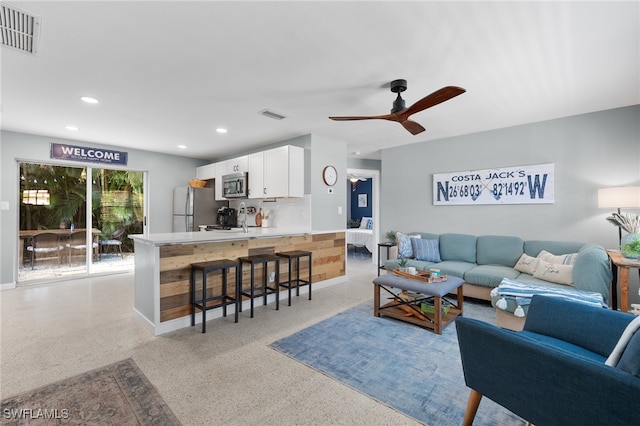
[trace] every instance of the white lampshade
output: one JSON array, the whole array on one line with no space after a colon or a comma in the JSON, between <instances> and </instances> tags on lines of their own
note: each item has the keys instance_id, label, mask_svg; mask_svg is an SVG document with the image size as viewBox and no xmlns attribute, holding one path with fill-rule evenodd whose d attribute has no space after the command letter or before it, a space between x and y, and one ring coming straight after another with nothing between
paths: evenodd
<instances>
[{"instance_id":1,"label":"white lampshade","mask_svg":"<svg viewBox=\"0 0 640 426\"><path fill-rule=\"evenodd\" d=\"M629 186L625 187L621 187L603 188L598 190L598 207L601 208L640 208L640 186Z\"/></svg>"}]
</instances>

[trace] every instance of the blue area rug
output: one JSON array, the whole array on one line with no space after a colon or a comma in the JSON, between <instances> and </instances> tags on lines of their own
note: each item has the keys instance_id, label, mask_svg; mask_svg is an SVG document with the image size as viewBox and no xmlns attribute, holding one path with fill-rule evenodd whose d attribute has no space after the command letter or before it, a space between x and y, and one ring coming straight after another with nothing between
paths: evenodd
<instances>
[{"instance_id":1,"label":"blue area rug","mask_svg":"<svg viewBox=\"0 0 640 426\"><path fill-rule=\"evenodd\" d=\"M374 399L431 426L462 425L469 389L465 386L454 323L447 324L441 336L414 325L383 317L373 317L373 303L370 301L347 310L287 337L272 343L270 347L369 396ZM487 398L483 398L473 425L524 425L525 421ZM490 305L465 301L464 310L466 316L495 324L495 314Z\"/></svg>"}]
</instances>

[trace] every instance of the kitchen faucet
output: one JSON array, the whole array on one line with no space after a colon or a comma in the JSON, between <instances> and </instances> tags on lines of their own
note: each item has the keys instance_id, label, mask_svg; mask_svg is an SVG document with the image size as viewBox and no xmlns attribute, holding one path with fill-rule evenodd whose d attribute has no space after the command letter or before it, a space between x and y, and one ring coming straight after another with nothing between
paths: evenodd
<instances>
[{"instance_id":1,"label":"kitchen faucet","mask_svg":"<svg viewBox=\"0 0 640 426\"><path fill-rule=\"evenodd\" d=\"M241 222L244 233L248 233L247 217L246 206L245 202L244 201L240 203L239 208L239 214L241 213L243 214L243 218Z\"/></svg>"}]
</instances>

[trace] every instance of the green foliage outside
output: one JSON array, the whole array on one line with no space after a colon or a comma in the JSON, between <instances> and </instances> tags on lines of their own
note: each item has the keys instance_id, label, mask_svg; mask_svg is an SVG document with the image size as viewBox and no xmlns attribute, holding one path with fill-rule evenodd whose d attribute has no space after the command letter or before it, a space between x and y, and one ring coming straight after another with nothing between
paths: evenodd
<instances>
[{"instance_id":1,"label":"green foliage outside","mask_svg":"<svg viewBox=\"0 0 640 426\"><path fill-rule=\"evenodd\" d=\"M21 183L20 188L20 229L56 229L62 227L69 227L73 223L76 228L86 228L86 168L66 167L41 164L21 163L20 168ZM133 251L132 241L125 237L131 233L142 233L143 207L143 172L94 168L92 172L92 226L101 230L101 238L107 238L121 226L126 230L123 239L123 250ZM24 192L30 190L48 190L48 205L25 204L26 197Z\"/></svg>"}]
</instances>

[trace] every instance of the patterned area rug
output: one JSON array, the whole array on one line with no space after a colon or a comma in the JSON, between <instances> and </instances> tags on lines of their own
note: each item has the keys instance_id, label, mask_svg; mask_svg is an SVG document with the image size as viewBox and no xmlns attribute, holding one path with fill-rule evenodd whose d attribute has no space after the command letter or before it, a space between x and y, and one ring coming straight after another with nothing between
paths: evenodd
<instances>
[{"instance_id":1,"label":"patterned area rug","mask_svg":"<svg viewBox=\"0 0 640 426\"><path fill-rule=\"evenodd\" d=\"M55 424L66 423L70 424L149 425L179 425L180 423L160 396L132 359L125 360L55 383L13 397L2 401L0 424L20 425L31 424Z\"/></svg>"},{"instance_id":2,"label":"patterned area rug","mask_svg":"<svg viewBox=\"0 0 640 426\"><path fill-rule=\"evenodd\" d=\"M440 335L414 325L388 318L373 316L373 303L370 301L347 310L287 337L272 343L270 347L373 398L378 401L431 426L462 425L469 389L465 386L454 323L447 324ZM474 424L480 425L524 425L525 421L487 398L483 397ZM466 316L494 323L496 315L490 305L465 301L464 310Z\"/></svg>"}]
</instances>

